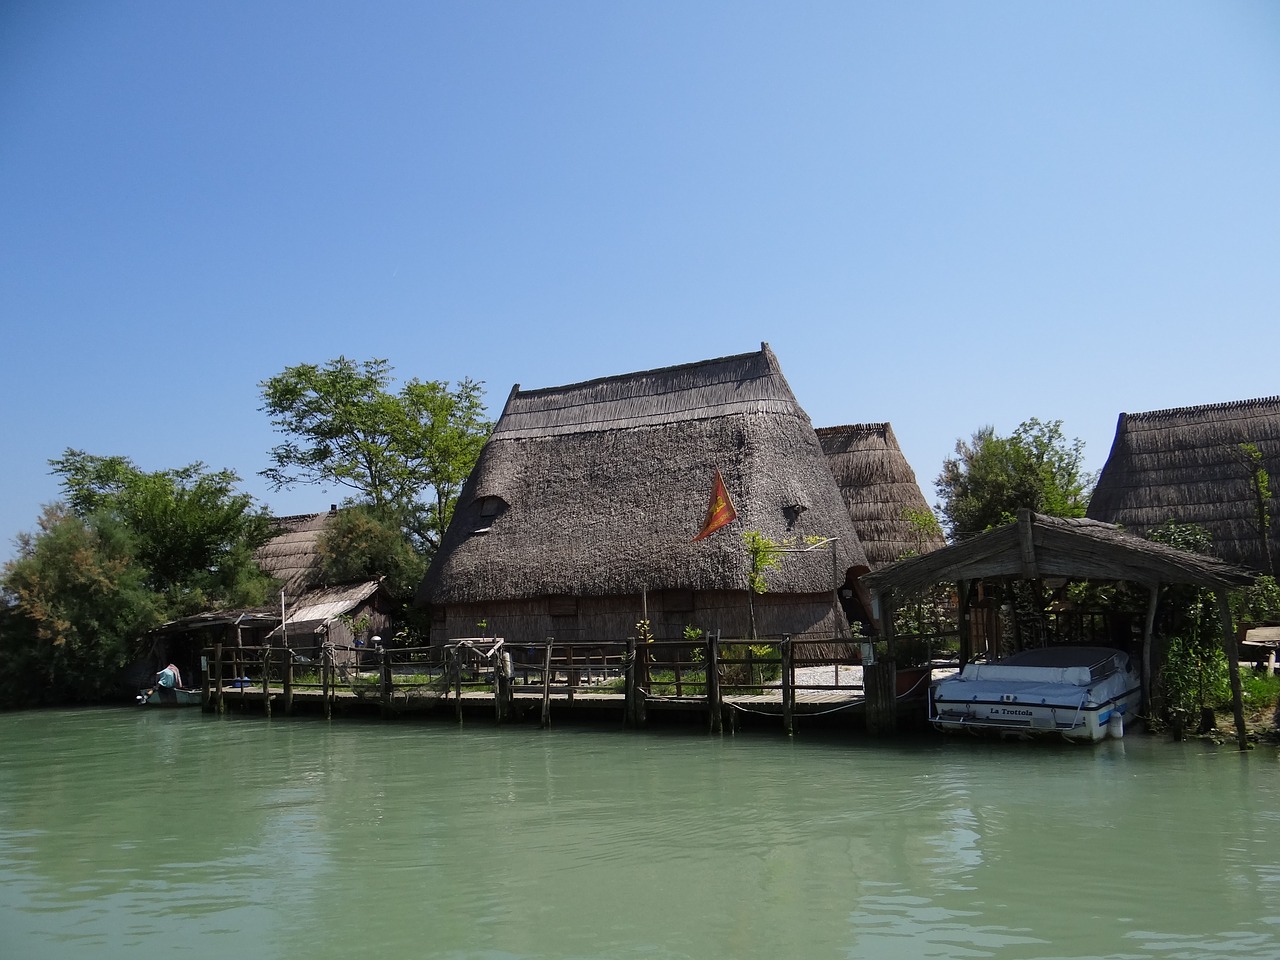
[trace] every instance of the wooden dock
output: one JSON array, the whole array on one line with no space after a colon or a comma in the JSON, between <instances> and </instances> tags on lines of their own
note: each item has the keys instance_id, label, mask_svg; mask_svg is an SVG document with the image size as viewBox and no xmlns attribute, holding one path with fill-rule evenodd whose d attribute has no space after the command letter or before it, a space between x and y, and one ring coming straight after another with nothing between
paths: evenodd
<instances>
[{"instance_id":1,"label":"wooden dock","mask_svg":"<svg viewBox=\"0 0 1280 960\"><path fill-rule=\"evenodd\" d=\"M520 648L518 663L499 638L473 638L434 648L363 650L327 647L311 657L280 647L213 647L205 651L204 710L221 712L231 710L273 714L322 713L325 717L366 714L488 720L495 723L614 722L637 728L651 722L705 723L711 731L773 724L792 734L796 722L866 726L877 731L896 727L899 717L923 716L927 681L904 690L891 662L867 667L846 660L796 666L798 643L787 638L752 644L723 644L714 636L703 645L651 643L639 649L633 639L619 644L546 644Z\"/></svg>"}]
</instances>

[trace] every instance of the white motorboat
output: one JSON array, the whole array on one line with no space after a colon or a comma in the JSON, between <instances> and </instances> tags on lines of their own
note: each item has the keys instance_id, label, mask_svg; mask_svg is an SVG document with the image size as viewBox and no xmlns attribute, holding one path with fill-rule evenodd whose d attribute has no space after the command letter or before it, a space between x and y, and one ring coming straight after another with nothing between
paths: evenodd
<instances>
[{"instance_id":1,"label":"white motorboat","mask_svg":"<svg viewBox=\"0 0 1280 960\"><path fill-rule=\"evenodd\" d=\"M1141 680L1127 653L1105 647L1059 646L1024 651L993 662L966 664L959 673L936 682L931 689L929 708L932 725L943 730L987 731L1014 736L1058 735L1070 740L1097 741L1109 735L1123 736L1124 719L1135 716L1141 702Z\"/></svg>"}]
</instances>

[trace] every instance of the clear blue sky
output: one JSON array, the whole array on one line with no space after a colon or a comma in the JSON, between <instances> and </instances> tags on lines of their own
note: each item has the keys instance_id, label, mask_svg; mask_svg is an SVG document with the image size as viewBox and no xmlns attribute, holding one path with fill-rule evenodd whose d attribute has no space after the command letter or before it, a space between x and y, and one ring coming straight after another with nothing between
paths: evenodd
<instances>
[{"instance_id":1,"label":"clear blue sky","mask_svg":"<svg viewBox=\"0 0 1280 960\"><path fill-rule=\"evenodd\" d=\"M495 417L514 382L529 389L754 350L767 340L816 426L889 420L932 503L934 479L956 440L989 423L1005 434L1026 418L1061 419L1097 469L1105 461L1119 413L1280 394L1280 4L1269 2L558 2L6 1L0 8L0 306L3 334L0 560L59 491L46 462L71 447L160 469L197 461L238 471L247 489L281 515L325 509L342 491L309 488L274 495L257 475L278 437L259 409L259 382L294 363L386 357L403 378L482 380Z\"/></svg>"}]
</instances>

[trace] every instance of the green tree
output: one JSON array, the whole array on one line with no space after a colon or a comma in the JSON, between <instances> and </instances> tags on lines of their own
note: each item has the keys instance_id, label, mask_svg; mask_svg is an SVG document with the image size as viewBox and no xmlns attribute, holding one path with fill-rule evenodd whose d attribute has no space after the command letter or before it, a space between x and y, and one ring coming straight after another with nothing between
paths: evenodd
<instances>
[{"instance_id":1,"label":"green tree","mask_svg":"<svg viewBox=\"0 0 1280 960\"><path fill-rule=\"evenodd\" d=\"M231 470L211 471L199 462L180 468L153 472L140 471L127 457L100 457L69 448L62 457L50 461L53 473L61 479L64 500L79 519L89 524L97 517L111 517L129 531L136 563L145 571L145 585L166 597L169 615L182 616L214 605L249 606L262 603L271 584L254 563L253 551L270 537L270 520L249 495L235 491L240 478Z\"/></svg>"},{"instance_id":2,"label":"green tree","mask_svg":"<svg viewBox=\"0 0 1280 960\"><path fill-rule=\"evenodd\" d=\"M426 562L412 548L399 529L368 507L352 507L339 512L328 524L318 546L321 576L325 583L341 583L385 577L387 590L394 596L404 598L413 595L425 572Z\"/></svg>"},{"instance_id":3,"label":"green tree","mask_svg":"<svg viewBox=\"0 0 1280 960\"><path fill-rule=\"evenodd\" d=\"M116 691L120 673L130 659L139 636L163 620L163 600L146 585L147 571L137 562L132 537L125 526L107 514L97 513L89 523L59 505L47 507L39 522L39 533L18 536L18 557L5 565L0 584L5 606L0 636L0 707L101 701Z\"/></svg>"},{"instance_id":4,"label":"green tree","mask_svg":"<svg viewBox=\"0 0 1280 960\"><path fill-rule=\"evenodd\" d=\"M1021 424L1010 437L999 437L992 426L985 426L974 433L970 441L957 440L954 457L947 458L935 483L942 502L938 505L951 539L960 539L1012 521L1022 506L1044 514L1068 517L1083 516L1096 476L1083 470L1083 442L1064 438L1061 421L1044 422L1033 418Z\"/></svg>"},{"instance_id":5,"label":"green tree","mask_svg":"<svg viewBox=\"0 0 1280 960\"><path fill-rule=\"evenodd\" d=\"M423 555L437 548L450 519L458 493L476 461L492 426L484 415L481 384L466 378L451 388L449 382L411 380L392 393L392 369L386 360L353 361L341 356L322 365L296 365L261 383L263 407L275 428L289 438L269 451L274 465L261 473L276 490L300 484L332 483L352 491L351 502L370 506L379 517L397 523Z\"/></svg>"}]
</instances>

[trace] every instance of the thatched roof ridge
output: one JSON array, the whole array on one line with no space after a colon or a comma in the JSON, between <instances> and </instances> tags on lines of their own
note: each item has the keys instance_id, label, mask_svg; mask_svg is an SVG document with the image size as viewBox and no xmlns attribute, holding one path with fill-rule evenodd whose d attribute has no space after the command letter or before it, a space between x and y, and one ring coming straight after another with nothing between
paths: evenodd
<instances>
[{"instance_id":1,"label":"thatched roof ridge","mask_svg":"<svg viewBox=\"0 0 1280 960\"><path fill-rule=\"evenodd\" d=\"M318 544L328 522L336 513L335 509L320 513L274 518L275 535L255 553L255 560L264 573L280 581L287 594L295 594L315 586L319 578L319 563Z\"/></svg>"},{"instance_id":2,"label":"thatched roof ridge","mask_svg":"<svg viewBox=\"0 0 1280 960\"><path fill-rule=\"evenodd\" d=\"M497 439L537 437L663 425L701 419L712 419L744 412L790 414L798 407L769 346L763 343L758 352L604 378L558 387L529 390L514 386L492 436Z\"/></svg>"},{"instance_id":3,"label":"thatched roof ridge","mask_svg":"<svg viewBox=\"0 0 1280 960\"><path fill-rule=\"evenodd\" d=\"M873 569L898 559L908 552L925 553L945 545L940 527L930 535L908 520L908 511L931 511L910 465L902 452L889 422L855 424L818 428L816 433L845 503Z\"/></svg>"},{"instance_id":4,"label":"thatched roof ridge","mask_svg":"<svg viewBox=\"0 0 1280 960\"><path fill-rule=\"evenodd\" d=\"M1273 478L1280 478L1280 397L1272 397L1120 415L1109 458L1101 473L1087 512L1090 518L1121 524L1141 535L1170 520L1198 524L1211 532L1218 556L1258 569L1265 568L1265 556L1257 525L1257 513L1252 470L1239 449L1242 443L1255 444L1262 456L1262 465ZM1280 511L1272 509L1272 553L1280 557Z\"/></svg>"},{"instance_id":5,"label":"thatched roof ridge","mask_svg":"<svg viewBox=\"0 0 1280 960\"><path fill-rule=\"evenodd\" d=\"M1138 582L1143 584L1180 583L1212 588L1247 585L1253 578L1253 573L1211 557L1194 554L1140 538L1116 526L1083 518L1069 519L1045 516L1021 509L1018 520L924 555L896 562L866 576L863 581L871 591L909 593L939 583L986 578L1064 578Z\"/></svg>"},{"instance_id":6,"label":"thatched roof ridge","mask_svg":"<svg viewBox=\"0 0 1280 960\"><path fill-rule=\"evenodd\" d=\"M770 349L764 343L758 352L534 391L514 390L459 498L453 520L419 592L419 603L462 603L560 595L595 596L638 595L642 589L745 590L747 561L741 531L756 530L776 540L809 535L836 537L838 571L867 562L808 417L796 401ZM785 559L768 577L772 591L817 594L834 588L832 556L829 552ZM702 525L716 468L721 471L739 518L698 544L690 542Z\"/></svg>"}]
</instances>

